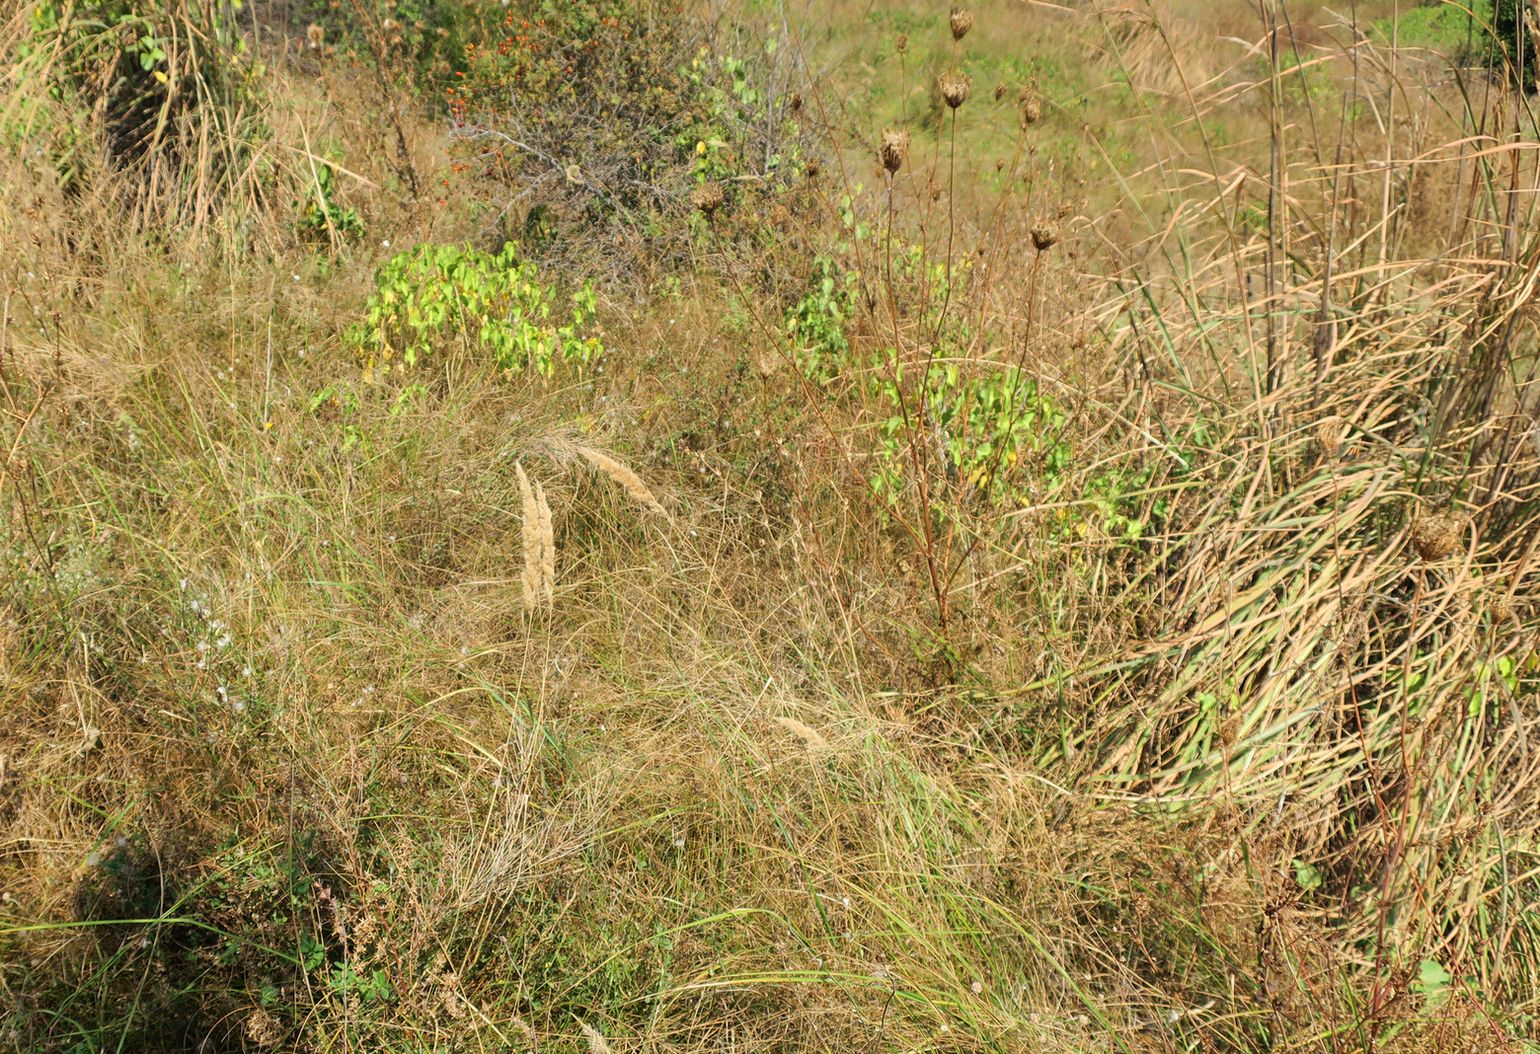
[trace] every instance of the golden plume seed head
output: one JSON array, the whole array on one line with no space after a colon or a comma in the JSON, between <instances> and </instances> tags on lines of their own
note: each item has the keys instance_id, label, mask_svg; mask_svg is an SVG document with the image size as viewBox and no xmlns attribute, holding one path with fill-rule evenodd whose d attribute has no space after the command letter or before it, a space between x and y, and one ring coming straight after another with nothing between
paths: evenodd
<instances>
[{"instance_id":1,"label":"golden plume seed head","mask_svg":"<svg viewBox=\"0 0 1540 1054\"><path fill-rule=\"evenodd\" d=\"M1044 221L1033 225L1030 230L1030 236L1035 250L1040 253L1045 252L1059 241L1059 232L1057 226Z\"/></svg>"},{"instance_id":2,"label":"golden plume seed head","mask_svg":"<svg viewBox=\"0 0 1540 1054\"><path fill-rule=\"evenodd\" d=\"M971 79L966 74L956 70L949 70L941 75L937 81L946 105L954 110L965 103L970 96L972 84Z\"/></svg>"},{"instance_id":3,"label":"golden plume seed head","mask_svg":"<svg viewBox=\"0 0 1540 1054\"><path fill-rule=\"evenodd\" d=\"M1345 432L1345 425L1343 419L1337 415L1330 415L1320 420L1316 427L1316 437L1318 445L1323 455L1328 458L1334 458L1341 448Z\"/></svg>"},{"instance_id":4,"label":"golden plume seed head","mask_svg":"<svg viewBox=\"0 0 1540 1054\"><path fill-rule=\"evenodd\" d=\"M908 41L907 34L901 33L897 37L895 43L895 48L898 54L902 55L906 53L908 49Z\"/></svg>"},{"instance_id":5,"label":"golden plume seed head","mask_svg":"<svg viewBox=\"0 0 1540 1054\"><path fill-rule=\"evenodd\" d=\"M723 205L725 198L725 193L721 183L714 181L708 181L695 188L690 195L690 202L696 209L709 216Z\"/></svg>"},{"instance_id":6,"label":"golden plume seed head","mask_svg":"<svg viewBox=\"0 0 1540 1054\"><path fill-rule=\"evenodd\" d=\"M960 40L972 29L974 22L974 17L971 12L957 7L952 7L949 22L952 35L954 40Z\"/></svg>"},{"instance_id":7,"label":"golden plume seed head","mask_svg":"<svg viewBox=\"0 0 1540 1054\"><path fill-rule=\"evenodd\" d=\"M1447 558L1460 548L1464 531L1464 522L1461 517L1448 513L1427 513L1419 516L1412 526L1410 538L1413 546L1420 558L1428 562L1436 562Z\"/></svg>"},{"instance_id":8,"label":"golden plume seed head","mask_svg":"<svg viewBox=\"0 0 1540 1054\"><path fill-rule=\"evenodd\" d=\"M900 169L909 152L911 137L907 131L898 129L889 129L884 132L881 139L880 156L884 169L890 174L895 173Z\"/></svg>"},{"instance_id":9,"label":"golden plume seed head","mask_svg":"<svg viewBox=\"0 0 1540 1054\"><path fill-rule=\"evenodd\" d=\"M306 34L308 46L312 51L320 48L324 45L325 33L324 27L317 23L312 22L307 26Z\"/></svg>"}]
</instances>

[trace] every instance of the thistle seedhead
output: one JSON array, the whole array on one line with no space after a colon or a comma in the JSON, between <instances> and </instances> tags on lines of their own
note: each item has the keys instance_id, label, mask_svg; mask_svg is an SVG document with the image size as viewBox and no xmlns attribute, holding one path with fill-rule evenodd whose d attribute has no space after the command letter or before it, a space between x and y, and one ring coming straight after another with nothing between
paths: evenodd
<instances>
[{"instance_id":1,"label":"thistle seedhead","mask_svg":"<svg viewBox=\"0 0 1540 1054\"><path fill-rule=\"evenodd\" d=\"M1427 513L1419 516L1412 526L1410 540L1419 557L1426 562L1436 562L1447 558L1460 548L1465 528L1464 520L1459 516L1448 513Z\"/></svg>"},{"instance_id":2,"label":"thistle seedhead","mask_svg":"<svg viewBox=\"0 0 1540 1054\"><path fill-rule=\"evenodd\" d=\"M954 40L960 40L973 28L974 18L971 12L957 7L953 7L950 14L950 27Z\"/></svg>"},{"instance_id":3,"label":"thistle seedhead","mask_svg":"<svg viewBox=\"0 0 1540 1054\"><path fill-rule=\"evenodd\" d=\"M972 83L969 76L957 70L949 70L941 75L938 80L938 85L947 106L954 110L964 104L970 96Z\"/></svg>"},{"instance_id":4,"label":"thistle seedhead","mask_svg":"<svg viewBox=\"0 0 1540 1054\"><path fill-rule=\"evenodd\" d=\"M690 195L690 201L693 207L697 209L709 217L722 205L725 199L725 194L721 184L715 181L708 181L695 188Z\"/></svg>"},{"instance_id":5,"label":"thistle seedhead","mask_svg":"<svg viewBox=\"0 0 1540 1054\"><path fill-rule=\"evenodd\" d=\"M1033 225L1030 230L1030 236L1035 250L1039 253L1045 252L1059 241L1059 229L1054 225L1046 221L1042 221Z\"/></svg>"},{"instance_id":6,"label":"thistle seedhead","mask_svg":"<svg viewBox=\"0 0 1540 1054\"><path fill-rule=\"evenodd\" d=\"M883 133L880 150L880 156L884 169L891 174L896 173L901 167L909 151L911 139L907 130L889 129Z\"/></svg>"}]
</instances>

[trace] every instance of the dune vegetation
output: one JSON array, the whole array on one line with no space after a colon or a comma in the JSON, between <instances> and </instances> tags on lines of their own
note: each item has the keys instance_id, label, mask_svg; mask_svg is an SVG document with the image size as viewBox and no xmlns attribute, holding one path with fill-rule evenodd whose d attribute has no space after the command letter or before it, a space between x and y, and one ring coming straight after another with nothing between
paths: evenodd
<instances>
[{"instance_id":1,"label":"dune vegetation","mask_svg":"<svg viewBox=\"0 0 1540 1054\"><path fill-rule=\"evenodd\" d=\"M0 1052L944 1051L1540 1053L1540 155L1527 3L1405 0L820 0L9 0L0 14Z\"/></svg>"}]
</instances>

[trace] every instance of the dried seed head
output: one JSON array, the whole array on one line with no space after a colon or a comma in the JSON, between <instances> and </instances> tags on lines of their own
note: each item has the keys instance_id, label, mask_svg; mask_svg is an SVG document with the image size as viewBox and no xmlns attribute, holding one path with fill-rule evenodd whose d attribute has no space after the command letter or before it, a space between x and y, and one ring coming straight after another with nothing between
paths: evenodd
<instances>
[{"instance_id":1,"label":"dried seed head","mask_svg":"<svg viewBox=\"0 0 1540 1054\"><path fill-rule=\"evenodd\" d=\"M809 159L805 164L804 172L808 179L817 179L821 172L821 163L816 159Z\"/></svg>"},{"instance_id":2,"label":"dried seed head","mask_svg":"<svg viewBox=\"0 0 1540 1054\"><path fill-rule=\"evenodd\" d=\"M697 209L709 217L722 205L725 199L725 195L722 185L715 181L708 181L694 189L690 196L690 203Z\"/></svg>"},{"instance_id":3,"label":"dried seed head","mask_svg":"<svg viewBox=\"0 0 1540 1054\"><path fill-rule=\"evenodd\" d=\"M1024 93L1021 102L1021 120L1024 128L1037 122L1041 116L1041 102L1035 95Z\"/></svg>"},{"instance_id":4,"label":"dried seed head","mask_svg":"<svg viewBox=\"0 0 1540 1054\"><path fill-rule=\"evenodd\" d=\"M1448 513L1428 513L1419 516L1412 526L1410 538L1414 549L1422 560L1429 562L1437 562L1450 556L1461 546L1465 525L1461 517Z\"/></svg>"},{"instance_id":5,"label":"dried seed head","mask_svg":"<svg viewBox=\"0 0 1540 1054\"><path fill-rule=\"evenodd\" d=\"M880 156L884 169L889 173L896 173L901 167L908 154L911 138L906 130L889 129L883 133L880 150Z\"/></svg>"},{"instance_id":6,"label":"dried seed head","mask_svg":"<svg viewBox=\"0 0 1540 1054\"><path fill-rule=\"evenodd\" d=\"M1047 222L1040 222L1031 227L1030 234L1035 251L1041 253L1046 251L1059 241L1059 232L1056 226Z\"/></svg>"},{"instance_id":7,"label":"dried seed head","mask_svg":"<svg viewBox=\"0 0 1540 1054\"><path fill-rule=\"evenodd\" d=\"M1006 87L1004 83L999 83L994 92L994 98L998 103L1004 96L1006 91Z\"/></svg>"},{"instance_id":8,"label":"dried seed head","mask_svg":"<svg viewBox=\"0 0 1540 1054\"><path fill-rule=\"evenodd\" d=\"M950 14L950 27L954 40L960 40L973 28L974 18L971 12L957 7L953 7Z\"/></svg>"},{"instance_id":9,"label":"dried seed head","mask_svg":"<svg viewBox=\"0 0 1540 1054\"><path fill-rule=\"evenodd\" d=\"M306 34L308 46L312 51L320 48L324 45L325 33L324 27L317 23L310 23L307 29Z\"/></svg>"},{"instance_id":10,"label":"dried seed head","mask_svg":"<svg viewBox=\"0 0 1540 1054\"><path fill-rule=\"evenodd\" d=\"M1319 421L1316 427L1316 439L1322 454L1327 458L1334 458L1340 450L1344 436L1345 427L1342 418L1337 415L1330 415Z\"/></svg>"},{"instance_id":11,"label":"dried seed head","mask_svg":"<svg viewBox=\"0 0 1540 1054\"><path fill-rule=\"evenodd\" d=\"M938 84L947 106L955 110L966 102L971 92L971 78L960 71L950 70L941 75L938 80Z\"/></svg>"},{"instance_id":12,"label":"dried seed head","mask_svg":"<svg viewBox=\"0 0 1540 1054\"><path fill-rule=\"evenodd\" d=\"M938 201L941 195L941 190L940 185L932 184L930 188L930 198L932 202Z\"/></svg>"},{"instance_id":13,"label":"dried seed head","mask_svg":"<svg viewBox=\"0 0 1540 1054\"><path fill-rule=\"evenodd\" d=\"M798 92L793 92L788 101L789 108L793 113L801 111L803 103L803 96Z\"/></svg>"},{"instance_id":14,"label":"dried seed head","mask_svg":"<svg viewBox=\"0 0 1540 1054\"><path fill-rule=\"evenodd\" d=\"M896 39L895 44L895 48L898 54L902 55L906 53L908 48L908 40L906 34L900 33Z\"/></svg>"}]
</instances>

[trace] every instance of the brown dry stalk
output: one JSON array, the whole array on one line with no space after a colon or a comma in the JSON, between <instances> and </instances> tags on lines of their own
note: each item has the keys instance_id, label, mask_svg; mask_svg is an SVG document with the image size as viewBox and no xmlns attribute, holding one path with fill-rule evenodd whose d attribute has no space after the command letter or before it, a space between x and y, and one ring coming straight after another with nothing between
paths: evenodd
<instances>
[{"instance_id":1,"label":"brown dry stalk","mask_svg":"<svg viewBox=\"0 0 1540 1054\"><path fill-rule=\"evenodd\" d=\"M664 508L638 475L630 468L606 453L586 445L574 444L573 448L598 471L614 482L633 500L655 513L666 515Z\"/></svg>"}]
</instances>

